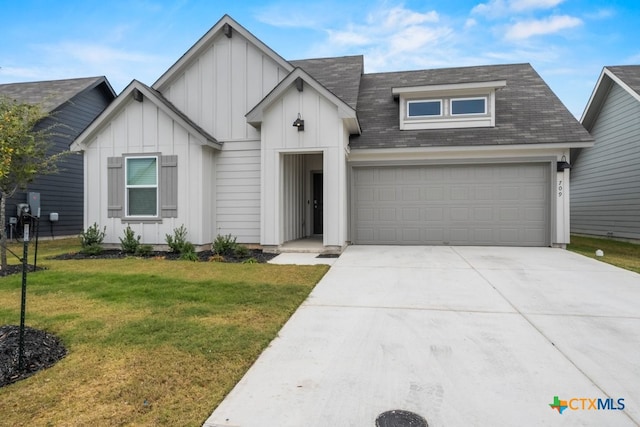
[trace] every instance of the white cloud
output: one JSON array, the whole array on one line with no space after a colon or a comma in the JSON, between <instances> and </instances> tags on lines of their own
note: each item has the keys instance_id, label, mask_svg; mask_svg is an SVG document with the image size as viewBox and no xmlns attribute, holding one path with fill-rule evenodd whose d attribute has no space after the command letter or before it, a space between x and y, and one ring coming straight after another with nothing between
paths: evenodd
<instances>
[{"instance_id":1,"label":"white cloud","mask_svg":"<svg viewBox=\"0 0 640 427\"><path fill-rule=\"evenodd\" d=\"M505 38L508 40L520 40L529 38L534 36L552 34L567 29L579 26L583 23L581 19L565 15L559 15L537 20L533 20L521 21L509 26L505 34Z\"/></svg>"},{"instance_id":2,"label":"white cloud","mask_svg":"<svg viewBox=\"0 0 640 427\"><path fill-rule=\"evenodd\" d=\"M504 16L510 13L518 13L531 10L548 9L554 8L565 0L490 0L489 2L476 5L472 10L473 13L489 16L494 18Z\"/></svg>"},{"instance_id":3,"label":"white cloud","mask_svg":"<svg viewBox=\"0 0 640 427\"><path fill-rule=\"evenodd\" d=\"M437 12L433 11L422 13L416 12L406 9L402 6L396 6L396 7L389 9L382 8L370 14L367 19L368 22L373 25L381 25L383 28L393 30L402 27L419 25L427 23L437 23L439 20L439 16Z\"/></svg>"},{"instance_id":4,"label":"white cloud","mask_svg":"<svg viewBox=\"0 0 640 427\"><path fill-rule=\"evenodd\" d=\"M368 71L397 68L400 62L406 67L416 63L419 58L432 55L431 49L445 44L454 31L448 26L440 23L440 15L435 11L419 12L405 8L403 5L388 7L384 3L370 12L360 21L353 21L341 28L326 29L327 39L313 46L308 55L312 57L319 56L333 56L347 54L365 54ZM357 14L354 19L359 19Z\"/></svg>"},{"instance_id":5,"label":"white cloud","mask_svg":"<svg viewBox=\"0 0 640 427\"><path fill-rule=\"evenodd\" d=\"M557 6L565 0L510 0L510 8L514 11L520 11L540 9L548 9L553 8Z\"/></svg>"}]
</instances>

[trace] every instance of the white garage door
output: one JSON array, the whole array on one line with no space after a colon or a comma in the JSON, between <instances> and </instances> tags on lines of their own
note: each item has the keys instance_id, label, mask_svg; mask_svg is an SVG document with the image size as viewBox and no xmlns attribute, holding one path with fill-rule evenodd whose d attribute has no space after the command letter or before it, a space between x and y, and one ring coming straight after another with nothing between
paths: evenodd
<instances>
[{"instance_id":1,"label":"white garage door","mask_svg":"<svg viewBox=\"0 0 640 427\"><path fill-rule=\"evenodd\" d=\"M353 167L353 174L352 241L357 244L495 245L508 246L547 246L549 242L549 208L550 176L548 164L492 164L484 165L411 166L375 167Z\"/></svg>"}]
</instances>

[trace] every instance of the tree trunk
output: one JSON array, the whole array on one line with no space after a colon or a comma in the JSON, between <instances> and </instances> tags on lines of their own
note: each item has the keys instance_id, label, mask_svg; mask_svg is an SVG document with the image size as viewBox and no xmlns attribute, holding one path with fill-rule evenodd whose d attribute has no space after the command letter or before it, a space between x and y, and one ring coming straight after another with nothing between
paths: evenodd
<instances>
[{"instance_id":1,"label":"tree trunk","mask_svg":"<svg viewBox=\"0 0 640 427\"><path fill-rule=\"evenodd\" d=\"M0 193L0 269L5 270L7 267L7 251L6 247L7 243L6 228L6 196L4 193Z\"/></svg>"}]
</instances>

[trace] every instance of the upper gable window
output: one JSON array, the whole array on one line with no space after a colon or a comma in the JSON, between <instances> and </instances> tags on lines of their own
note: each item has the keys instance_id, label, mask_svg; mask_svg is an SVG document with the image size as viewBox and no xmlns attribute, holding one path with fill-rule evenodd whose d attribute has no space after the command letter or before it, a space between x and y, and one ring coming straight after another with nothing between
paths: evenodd
<instances>
[{"instance_id":1,"label":"upper gable window","mask_svg":"<svg viewBox=\"0 0 640 427\"><path fill-rule=\"evenodd\" d=\"M481 127L495 127L495 93L497 89L506 86L506 81L486 82L392 88L392 94L399 99L399 126L401 130L435 129Z\"/></svg>"},{"instance_id":2,"label":"upper gable window","mask_svg":"<svg viewBox=\"0 0 640 427\"><path fill-rule=\"evenodd\" d=\"M487 97L482 97L480 98L455 99L451 99L451 107L450 111L452 116L460 115L477 114L486 114L487 112L486 103L487 105Z\"/></svg>"},{"instance_id":3,"label":"upper gable window","mask_svg":"<svg viewBox=\"0 0 640 427\"><path fill-rule=\"evenodd\" d=\"M415 100L413 101L407 101L407 113L408 117L427 117L442 116L442 100Z\"/></svg>"}]
</instances>

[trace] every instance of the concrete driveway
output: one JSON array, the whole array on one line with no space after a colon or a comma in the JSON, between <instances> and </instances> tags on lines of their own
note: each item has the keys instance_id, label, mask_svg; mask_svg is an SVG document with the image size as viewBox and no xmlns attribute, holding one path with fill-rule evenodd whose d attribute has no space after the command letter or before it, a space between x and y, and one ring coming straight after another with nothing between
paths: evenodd
<instances>
[{"instance_id":1,"label":"concrete driveway","mask_svg":"<svg viewBox=\"0 0 640 427\"><path fill-rule=\"evenodd\" d=\"M393 409L409 410L425 418L430 426L598 425L619 426L640 424L640 275L560 249L538 248L349 246L263 354L207 421L204 426L296 426L374 426L377 415ZM561 414L550 407L556 396L568 406Z\"/></svg>"}]
</instances>

